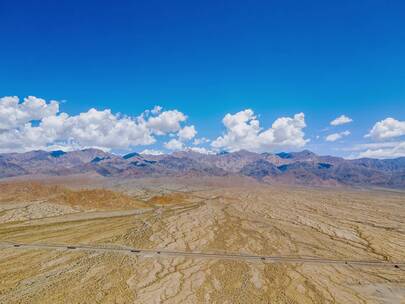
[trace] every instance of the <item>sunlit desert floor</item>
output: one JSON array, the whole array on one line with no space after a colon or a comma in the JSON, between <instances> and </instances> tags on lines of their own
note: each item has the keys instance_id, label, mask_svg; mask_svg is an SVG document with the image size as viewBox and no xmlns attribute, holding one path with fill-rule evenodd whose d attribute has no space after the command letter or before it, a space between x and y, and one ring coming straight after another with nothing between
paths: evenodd
<instances>
[{"instance_id":1,"label":"sunlit desert floor","mask_svg":"<svg viewBox=\"0 0 405 304\"><path fill-rule=\"evenodd\" d=\"M0 303L405 303L405 193L382 190L317 189L272 186L237 180L194 179L175 180L155 179L124 181L106 180L75 182L70 180L60 187L61 181L32 182L12 181L0 183L0 244L22 244L64 245L58 248L0 246ZM225 257L231 255L297 257L298 261L249 260ZM93 248L150 249L156 253L138 255L130 251L98 250ZM343 261L379 261L376 265L347 264ZM63 246L92 246L89 250L69 249ZM185 253L208 253L216 255L209 258ZM300 259L319 259L321 263L310 263ZM174 255L156 254L173 251L185 254Z\"/></svg>"}]
</instances>

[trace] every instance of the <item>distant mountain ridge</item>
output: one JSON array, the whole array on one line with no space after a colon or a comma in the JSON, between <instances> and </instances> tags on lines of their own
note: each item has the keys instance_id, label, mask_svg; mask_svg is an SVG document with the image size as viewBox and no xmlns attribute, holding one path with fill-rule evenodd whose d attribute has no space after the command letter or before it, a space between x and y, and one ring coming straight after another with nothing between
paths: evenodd
<instances>
[{"instance_id":1,"label":"distant mountain ridge","mask_svg":"<svg viewBox=\"0 0 405 304\"><path fill-rule=\"evenodd\" d=\"M265 183L274 183L321 186L326 185L375 186L397 188L405 188L405 157L383 160L366 158L350 160L331 156L320 156L310 151L306 150L300 152L264 153L256 153L244 150L217 154L203 154L192 151L181 151L170 154L156 155L142 155L135 152L121 156L95 149L86 149L71 152L55 151L34 151L23 153L12 153L0 154L0 178L28 175L67 175L93 172L103 176L125 178L171 176L228 176L233 175L250 177Z\"/></svg>"}]
</instances>

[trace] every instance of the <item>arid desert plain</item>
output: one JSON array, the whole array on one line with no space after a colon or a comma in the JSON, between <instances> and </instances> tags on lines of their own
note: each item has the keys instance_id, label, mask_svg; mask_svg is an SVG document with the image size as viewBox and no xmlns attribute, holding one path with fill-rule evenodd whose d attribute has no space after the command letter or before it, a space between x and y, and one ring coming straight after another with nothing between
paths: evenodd
<instances>
[{"instance_id":1,"label":"arid desert plain","mask_svg":"<svg viewBox=\"0 0 405 304\"><path fill-rule=\"evenodd\" d=\"M68 178L25 180L8 180L0 182L0 303L387 303L405 303L405 193L400 191L335 188L314 188L265 185L252 180L222 177L162 178L121 180L73 176Z\"/></svg>"}]
</instances>

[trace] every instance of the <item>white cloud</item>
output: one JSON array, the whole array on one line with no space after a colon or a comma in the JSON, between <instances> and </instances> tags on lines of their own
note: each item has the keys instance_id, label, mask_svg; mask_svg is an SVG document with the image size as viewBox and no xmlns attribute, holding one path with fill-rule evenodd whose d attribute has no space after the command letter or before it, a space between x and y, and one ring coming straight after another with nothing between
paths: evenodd
<instances>
[{"instance_id":1,"label":"white cloud","mask_svg":"<svg viewBox=\"0 0 405 304\"><path fill-rule=\"evenodd\" d=\"M116 149L126 149L132 146L152 144L155 140L143 121L112 114L110 110L99 111L91 109L87 112L81 113L76 116L70 116L66 113L62 113L58 115L46 117L41 120L37 126L28 123L21 127L8 130L0 134L0 151L4 152L15 151L23 151L41 149L46 149L50 145L56 145L68 149L73 148L98 147L104 150Z\"/></svg>"},{"instance_id":2,"label":"white cloud","mask_svg":"<svg viewBox=\"0 0 405 304\"><path fill-rule=\"evenodd\" d=\"M226 149L230 151L235 151L243 149L254 151L259 151L302 148L308 141L304 136L303 130L306 126L305 121L305 117L303 113L295 114L294 117L282 117L273 122L272 127L263 131L256 116L250 108L235 114L226 114L223 119L223 123L226 129L226 133L222 136L214 140L211 145L217 149Z\"/></svg>"},{"instance_id":3,"label":"white cloud","mask_svg":"<svg viewBox=\"0 0 405 304\"><path fill-rule=\"evenodd\" d=\"M63 132L69 131L66 134L62 133L62 138L70 137L83 146L96 146L110 148L126 148L132 146L152 144L155 141L143 120L126 117L122 117L112 114L110 110L99 111L91 108L88 112L82 113L76 116L68 117L61 126ZM46 128L49 124L49 119L44 119L41 123Z\"/></svg>"},{"instance_id":4,"label":"white cloud","mask_svg":"<svg viewBox=\"0 0 405 304\"><path fill-rule=\"evenodd\" d=\"M382 140L390 138L397 137L405 135L405 121L400 121L393 118L388 118L376 123L370 131L366 136L366 137L370 137L377 140Z\"/></svg>"},{"instance_id":5,"label":"white cloud","mask_svg":"<svg viewBox=\"0 0 405 304\"><path fill-rule=\"evenodd\" d=\"M351 118L344 115L341 115L330 122L330 125L335 126L336 126L349 123L353 121Z\"/></svg>"},{"instance_id":6,"label":"white cloud","mask_svg":"<svg viewBox=\"0 0 405 304\"><path fill-rule=\"evenodd\" d=\"M395 147L401 143L400 141L391 141L387 142L379 142L371 143L359 144L355 145L352 147L345 149L345 151L361 151L369 149L373 150L383 148L391 148Z\"/></svg>"},{"instance_id":7,"label":"white cloud","mask_svg":"<svg viewBox=\"0 0 405 304\"><path fill-rule=\"evenodd\" d=\"M381 158L391 158L404 157L405 155L405 141L401 142L393 142L383 143L380 145L376 145L370 144L367 149L355 155L357 159L358 157Z\"/></svg>"},{"instance_id":8,"label":"white cloud","mask_svg":"<svg viewBox=\"0 0 405 304\"><path fill-rule=\"evenodd\" d=\"M194 125L190 125L192 126L186 126L179 130L177 134L179 138L179 140L184 141L190 140L196 136L197 132L195 129Z\"/></svg>"},{"instance_id":9,"label":"white cloud","mask_svg":"<svg viewBox=\"0 0 405 304\"><path fill-rule=\"evenodd\" d=\"M215 152L209 149L202 147L189 147L185 150L191 150L189 151L197 152L203 154L215 154Z\"/></svg>"},{"instance_id":10,"label":"white cloud","mask_svg":"<svg viewBox=\"0 0 405 304\"><path fill-rule=\"evenodd\" d=\"M184 149L184 145L180 140L176 139L171 139L171 140L167 142L164 144L165 148L169 149L170 150L179 151L177 150L182 150Z\"/></svg>"},{"instance_id":11,"label":"white cloud","mask_svg":"<svg viewBox=\"0 0 405 304\"><path fill-rule=\"evenodd\" d=\"M6 97L0 98L0 130L6 130L11 128L15 128L23 125L31 121L44 119L43 118L55 115L59 110L59 103L56 101L52 101L49 103L42 99L31 96L26 97L21 104L18 97L15 96L11 97Z\"/></svg>"},{"instance_id":12,"label":"white cloud","mask_svg":"<svg viewBox=\"0 0 405 304\"><path fill-rule=\"evenodd\" d=\"M155 115L159 114L162 110L163 108L161 106L157 105L151 110L151 112L154 116Z\"/></svg>"},{"instance_id":13,"label":"white cloud","mask_svg":"<svg viewBox=\"0 0 405 304\"><path fill-rule=\"evenodd\" d=\"M40 149L47 150L53 147L57 147L64 150L78 149L90 147L95 147L105 150L118 149L127 150L135 146L153 144L156 140L155 135L160 135L181 130L181 123L187 118L184 114L176 110L161 112L161 107L151 110L158 116L152 116L144 113L137 117L130 117L112 113L109 109L101 111L94 109L72 116L66 113L59 113L59 103L55 101L47 102L42 99L30 96L21 103L17 97L5 97L0 99L0 152L21 152Z\"/></svg>"},{"instance_id":14,"label":"white cloud","mask_svg":"<svg viewBox=\"0 0 405 304\"><path fill-rule=\"evenodd\" d=\"M335 142L335 141L340 139L351 134L350 131L343 131L345 132L334 133L327 136L326 136L325 140L331 142Z\"/></svg>"},{"instance_id":15,"label":"white cloud","mask_svg":"<svg viewBox=\"0 0 405 304\"><path fill-rule=\"evenodd\" d=\"M405 157L405 141L389 141L387 142L378 142L372 143L358 144L343 150L348 151L354 152L347 158L354 159L363 157L376 158L388 158Z\"/></svg>"},{"instance_id":16,"label":"white cloud","mask_svg":"<svg viewBox=\"0 0 405 304\"><path fill-rule=\"evenodd\" d=\"M142 155L161 155L165 154L163 152L159 150L150 149L146 149L141 152L139 153Z\"/></svg>"},{"instance_id":17,"label":"white cloud","mask_svg":"<svg viewBox=\"0 0 405 304\"><path fill-rule=\"evenodd\" d=\"M154 134L161 135L177 132L181 129L180 123L186 121L187 117L185 114L176 110L172 110L161 112L158 114L160 115L151 117L147 121L147 127L151 129Z\"/></svg>"},{"instance_id":18,"label":"white cloud","mask_svg":"<svg viewBox=\"0 0 405 304\"><path fill-rule=\"evenodd\" d=\"M200 138L198 138L194 139L193 144L194 145L198 145L210 142L210 140L204 137Z\"/></svg>"},{"instance_id":19,"label":"white cloud","mask_svg":"<svg viewBox=\"0 0 405 304\"><path fill-rule=\"evenodd\" d=\"M391 141L389 140L398 137L405 136L405 121L400 121L389 117L376 123L365 137L376 140L377 142L356 145L347 151L356 151L348 157L353 158L359 158L363 157L374 158L388 158L405 157L405 141L398 140L396 141Z\"/></svg>"}]
</instances>

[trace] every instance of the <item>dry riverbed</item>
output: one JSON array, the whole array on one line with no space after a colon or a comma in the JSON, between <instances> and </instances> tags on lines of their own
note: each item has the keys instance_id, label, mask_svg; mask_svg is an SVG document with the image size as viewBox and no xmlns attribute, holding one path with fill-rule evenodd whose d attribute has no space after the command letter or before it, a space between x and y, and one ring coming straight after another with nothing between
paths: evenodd
<instances>
[{"instance_id":1,"label":"dry riverbed","mask_svg":"<svg viewBox=\"0 0 405 304\"><path fill-rule=\"evenodd\" d=\"M31 248L0 248L0 303L405 303L405 267L334 264L315 264L303 262L284 262L252 261L220 258L220 254L236 254L367 261L405 263L405 193L382 191L315 189L274 187L256 184L214 183L191 181L168 185L167 181L148 180L117 184L113 182L88 190L31 182L0 183L0 242L36 244L85 245L119 248L134 248L173 251L215 253L219 258L201 258L194 256L137 255L127 251L118 252Z\"/></svg>"}]
</instances>

